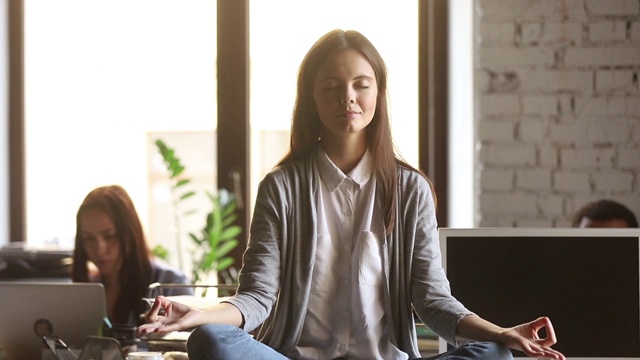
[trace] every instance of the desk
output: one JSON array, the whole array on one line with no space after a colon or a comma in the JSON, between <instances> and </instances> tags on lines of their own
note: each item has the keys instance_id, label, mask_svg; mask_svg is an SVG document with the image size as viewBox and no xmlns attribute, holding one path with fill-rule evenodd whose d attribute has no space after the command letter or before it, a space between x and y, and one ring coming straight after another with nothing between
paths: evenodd
<instances>
[{"instance_id":1,"label":"desk","mask_svg":"<svg viewBox=\"0 0 640 360\"><path fill-rule=\"evenodd\" d=\"M418 347L422 357L433 356L439 354L438 336L435 333L420 322L416 322L416 329L418 341Z\"/></svg>"}]
</instances>

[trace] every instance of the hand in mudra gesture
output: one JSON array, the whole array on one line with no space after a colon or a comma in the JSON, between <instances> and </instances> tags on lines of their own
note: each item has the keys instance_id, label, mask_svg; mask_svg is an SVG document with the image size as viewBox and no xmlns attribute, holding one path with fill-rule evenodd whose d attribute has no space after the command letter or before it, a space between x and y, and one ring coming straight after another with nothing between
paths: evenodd
<instances>
[{"instance_id":1,"label":"hand in mudra gesture","mask_svg":"<svg viewBox=\"0 0 640 360\"><path fill-rule=\"evenodd\" d=\"M200 323L196 319L201 315L202 311L178 302L173 301L163 296L157 296L151 308L146 315L147 323L138 327L137 331L139 335L154 333L166 333L174 331L180 331L195 327Z\"/></svg>"}]
</instances>

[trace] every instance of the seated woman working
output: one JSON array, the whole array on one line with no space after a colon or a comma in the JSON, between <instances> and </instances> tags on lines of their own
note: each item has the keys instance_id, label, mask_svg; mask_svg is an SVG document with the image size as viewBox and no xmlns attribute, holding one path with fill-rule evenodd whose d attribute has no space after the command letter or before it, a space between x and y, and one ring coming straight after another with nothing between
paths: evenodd
<instances>
[{"instance_id":1,"label":"seated woman working","mask_svg":"<svg viewBox=\"0 0 640 360\"><path fill-rule=\"evenodd\" d=\"M101 282L105 288L108 318L113 323L137 326L145 321L139 317L146 311L146 305L142 298L146 296L147 287L154 282L168 283L190 284L185 274L152 255L145 238L142 226L132 200L123 187L116 185L97 187L86 196L77 213L75 247L73 258L72 278L73 282ZM164 291L164 295L193 295L193 288L171 288ZM90 270L90 263L94 264L97 271Z\"/></svg>"}]
</instances>

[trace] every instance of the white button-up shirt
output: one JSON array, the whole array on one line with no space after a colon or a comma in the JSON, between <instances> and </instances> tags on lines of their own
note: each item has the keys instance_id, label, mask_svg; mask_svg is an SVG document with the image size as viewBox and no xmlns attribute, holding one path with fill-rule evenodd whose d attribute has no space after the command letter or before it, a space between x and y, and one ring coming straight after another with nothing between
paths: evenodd
<instances>
[{"instance_id":1,"label":"white button-up shirt","mask_svg":"<svg viewBox=\"0 0 640 360\"><path fill-rule=\"evenodd\" d=\"M376 181L373 171L373 160L367 151L356 167L347 175L337 168L324 152L319 151L319 168L321 183L318 195L318 241L309 304L301 337L297 347L299 358L330 359L343 356L354 359L407 359L407 355L391 344L385 318L383 301L382 270L383 233L382 218L374 205Z\"/></svg>"}]
</instances>

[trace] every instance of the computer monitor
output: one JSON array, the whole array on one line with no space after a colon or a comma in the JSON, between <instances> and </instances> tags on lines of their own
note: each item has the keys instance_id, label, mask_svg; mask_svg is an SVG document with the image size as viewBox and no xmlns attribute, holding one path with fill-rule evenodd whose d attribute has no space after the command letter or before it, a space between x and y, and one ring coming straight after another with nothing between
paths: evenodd
<instances>
[{"instance_id":1,"label":"computer monitor","mask_svg":"<svg viewBox=\"0 0 640 360\"><path fill-rule=\"evenodd\" d=\"M588 359L640 359L640 229L518 228L472 228L466 229L440 228L439 233L443 266L449 279L452 293L470 310L490 321L504 327L512 326L533 320L540 316L548 316L552 321L558 340L554 348L563 353L569 360ZM439 339L439 349L442 353L449 348L444 340ZM515 359L528 359L522 352L513 351Z\"/></svg>"}]
</instances>

